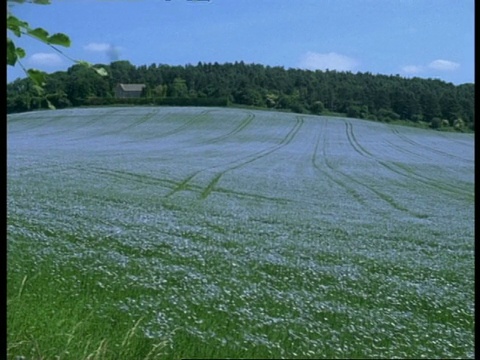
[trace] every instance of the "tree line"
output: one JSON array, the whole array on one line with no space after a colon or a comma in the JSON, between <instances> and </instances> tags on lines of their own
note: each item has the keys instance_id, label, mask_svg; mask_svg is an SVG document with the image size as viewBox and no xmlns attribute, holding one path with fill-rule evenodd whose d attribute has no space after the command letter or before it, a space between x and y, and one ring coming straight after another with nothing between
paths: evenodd
<instances>
[{"instance_id":1,"label":"tree line","mask_svg":"<svg viewBox=\"0 0 480 360\"><path fill-rule=\"evenodd\" d=\"M425 124L433 128L450 127L459 130L474 129L474 84L455 85L436 79L404 78L398 75L374 75L370 73L358 73L331 71L313 71L239 62L222 64L200 62L196 65L174 66L162 64L135 66L128 61L117 61L107 65L94 65L106 69L109 76L101 77L86 67L78 64L72 66L66 71L60 71L47 75L45 83L45 96L39 97L30 78L19 79L7 84L7 112L22 112L47 107L47 100L57 108L87 105L105 105L119 103L175 105L241 105L311 114L341 114L345 116L388 122L398 120ZM141 83L146 85L140 99L116 99L114 89L118 83Z\"/></svg>"}]
</instances>

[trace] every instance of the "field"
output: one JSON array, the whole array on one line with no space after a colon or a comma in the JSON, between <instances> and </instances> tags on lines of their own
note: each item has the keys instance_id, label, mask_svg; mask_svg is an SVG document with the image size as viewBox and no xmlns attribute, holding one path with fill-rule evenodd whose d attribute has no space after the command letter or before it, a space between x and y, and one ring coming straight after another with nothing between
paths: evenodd
<instances>
[{"instance_id":1,"label":"field","mask_svg":"<svg viewBox=\"0 0 480 360\"><path fill-rule=\"evenodd\" d=\"M474 143L473 134L444 133L352 119L301 115L241 109L144 107L126 108L70 109L10 115L7 119L7 288L7 344L9 357L77 359L118 359L202 357L325 358L465 358L474 356Z\"/></svg>"}]
</instances>

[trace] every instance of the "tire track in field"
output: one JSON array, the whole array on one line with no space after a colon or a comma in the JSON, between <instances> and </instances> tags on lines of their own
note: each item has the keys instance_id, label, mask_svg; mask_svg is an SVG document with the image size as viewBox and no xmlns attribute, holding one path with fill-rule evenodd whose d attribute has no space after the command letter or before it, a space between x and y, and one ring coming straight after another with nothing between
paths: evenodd
<instances>
[{"instance_id":1,"label":"tire track in field","mask_svg":"<svg viewBox=\"0 0 480 360\"><path fill-rule=\"evenodd\" d=\"M106 116L110 116L116 114L122 110L115 110L106 113L100 114L101 115L91 117L91 120L84 122L83 122L76 126L72 126L65 129L39 135L40 136L45 136L56 135L64 133L69 133L94 124Z\"/></svg>"},{"instance_id":2,"label":"tire track in field","mask_svg":"<svg viewBox=\"0 0 480 360\"><path fill-rule=\"evenodd\" d=\"M209 143L214 143L228 138L238 133L244 129L251 124L255 117L255 114L248 114L246 118L243 120L241 122L238 126L231 131L223 135L221 135L212 139L206 141Z\"/></svg>"},{"instance_id":3,"label":"tire track in field","mask_svg":"<svg viewBox=\"0 0 480 360\"><path fill-rule=\"evenodd\" d=\"M405 212L418 218L426 218L429 216L425 214L420 214L408 209L394 200L391 196L380 191L358 180L353 176L347 174L341 173L352 181L366 188L377 195L381 199L388 203L392 207L400 211ZM346 128L346 132L347 138L350 144L354 150L362 156L375 161L385 167L385 163L381 161L376 158L368 151L360 145L355 136L353 132L353 127L351 123L345 120ZM394 171L389 167L387 167L389 170ZM402 173L401 175L408 176ZM398 173L397 171L394 172Z\"/></svg>"},{"instance_id":4,"label":"tire track in field","mask_svg":"<svg viewBox=\"0 0 480 360\"><path fill-rule=\"evenodd\" d=\"M408 178L409 177L430 187L438 190L442 190L444 193L448 193L452 195L461 196L468 200L473 200L475 194L461 187L452 184L448 184L439 183L437 179L427 177L417 173L413 170L407 166L399 163L384 163L383 165L388 168L392 171L404 176ZM404 171L397 171L396 167L401 169Z\"/></svg>"},{"instance_id":5,"label":"tire track in field","mask_svg":"<svg viewBox=\"0 0 480 360\"><path fill-rule=\"evenodd\" d=\"M213 110L205 110L200 113L193 116L188 120L181 125L171 130L164 132L165 133L156 134L149 136L143 137L139 140L143 141L147 140L158 139L164 138L178 133L186 129L191 125L196 122L205 118L209 113L215 111ZM125 141L122 143L138 143L138 140L131 140L129 141Z\"/></svg>"},{"instance_id":6,"label":"tire track in field","mask_svg":"<svg viewBox=\"0 0 480 360\"><path fill-rule=\"evenodd\" d=\"M350 183L355 183L376 194L381 199L388 203L392 207L403 212L406 212L417 217L422 218L427 217L423 214L417 214L412 212L395 202L392 198L370 186L363 183L352 176L345 173L337 169L328 161L328 157L326 149L327 141L326 130L323 136L322 158L324 166L327 171L321 173L325 174L330 179L346 190L352 197L362 205L368 207L370 211L378 214L384 217L384 213L374 208L369 207L363 196L356 191L354 187L347 185ZM316 161L317 157L319 141L320 141L320 135L317 139L317 143L312 157L312 161L315 167L320 171L321 170ZM343 182L332 174L341 175L348 181ZM357 151L360 151L358 146L353 148ZM328 126L327 122L326 126ZM329 172L333 173L329 174Z\"/></svg>"},{"instance_id":7,"label":"tire track in field","mask_svg":"<svg viewBox=\"0 0 480 360\"><path fill-rule=\"evenodd\" d=\"M228 172L239 168L265 157L278 150L290 144L303 125L304 123L304 117L297 116L296 122L294 126L282 141L276 146L270 149L265 151L258 154L252 158L241 163L237 165L230 167L216 175L202 192L201 195L201 199L206 199L209 195L212 192L222 176Z\"/></svg>"},{"instance_id":8,"label":"tire track in field","mask_svg":"<svg viewBox=\"0 0 480 360\"><path fill-rule=\"evenodd\" d=\"M425 160L425 156L421 154L417 153L414 152L409 150L404 147L398 145L391 141L386 140L386 144L387 142L389 146L396 149L400 152L407 155L411 156L412 155L420 159Z\"/></svg>"},{"instance_id":9,"label":"tire track in field","mask_svg":"<svg viewBox=\"0 0 480 360\"><path fill-rule=\"evenodd\" d=\"M104 132L96 133L92 136L86 136L76 139L81 139L95 137L118 134L125 131L141 125L152 119L157 113L158 115L159 110L154 110L150 112L137 118L132 120L132 122L127 125L117 129L105 131Z\"/></svg>"},{"instance_id":10,"label":"tire track in field","mask_svg":"<svg viewBox=\"0 0 480 360\"><path fill-rule=\"evenodd\" d=\"M267 156L285 146L291 142L302 126L304 122L304 118L297 116L296 122L290 130L280 142L276 145L259 151L223 165L219 165L199 170L191 174L178 184L179 185L168 194L165 197L169 197L178 192L186 189L189 185L192 179L193 179L199 174L205 171L225 166L232 165L221 171L216 174L205 188L201 191L200 196L202 200L206 199L214 189L216 185L224 174L228 172L239 168L262 158Z\"/></svg>"},{"instance_id":11,"label":"tire track in field","mask_svg":"<svg viewBox=\"0 0 480 360\"><path fill-rule=\"evenodd\" d=\"M114 170L96 166L89 166L87 167L71 167L71 168L85 172L96 174L104 176L108 176L112 178L130 181L134 181L141 184L159 186L170 188L177 185L175 181L168 179L157 178L149 175L139 174L131 172L126 171Z\"/></svg>"},{"instance_id":12,"label":"tire track in field","mask_svg":"<svg viewBox=\"0 0 480 360\"><path fill-rule=\"evenodd\" d=\"M340 173L334 169L327 159L326 152L326 146L327 140L326 133L328 126L328 119L325 119L319 132L318 133L311 159L312 164L317 171L321 172L321 174L326 176L329 179L345 190L357 201L362 205L366 205L365 201L361 195L351 187L333 175L331 173ZM323 163L323 170L317 160L317 156L319 148L320 140L322 140L322 154L321 158Z\"/></svg>"},{"instance_id":13,"label":"tire track in field","mask_svg":"<svg viewBox=\"0 0 480 360\"><path fill-rule=\"evenodd\" d=\"M34 123L30 126L24 127L22 129L16 130L11 130L6 132L11 134L16 133L23 132L27 132L31 130L39 128L62 119L68 116L69 115L61 114L63 115L58 115L45 121L43 120L45 119L35 119L37 120L31 119L21 119L24 121L28 121L32 123Z\"/></svg>"},{"instance_id":14,"label":"tire track in field","mask_svg":"<svg viewBox=\"0 0 480 360\"><path fill-rule=\"evenodd\" d=\"M160 187L171 189L180 185L180 183L170 179L164 179L142 174L134 173L126 171L114 170L96 166L90 166L86 167L78 166L67 166L62 170L70 170L72 169L86 173L90 173L109 177L113 179L116 179L135 182L143 185L162 186ZM291 200L248 193L219 188L215 190L226 194L230 194L247 198L262 199L268 201L272 201L284 204L291 202ZM189 184L188 186L184 186L186 190L202 190L202 187L194 184Z\"/></svg>"},{"instance_id":15,"label":"tire track in field","mask_svg":"<svg viewBox=\"0 0 480 360\"><path fill-rule=\"evenodd\" d=\"M449 157L453 159L461 160L470 163L474 163L474 161L463 158L459 156L454 155L423 144L417 142L409 138L404 134L400 132L394 127L391 128L391 129L393 133L399 137L406 142L416 147L420 147L438 154L440 155Z\"/></svg>"},{"instance_id":16,"label":"tire track in field","mask_svg":"<svg viewBox=\"0 0 480 360\"><path fill-rule=\"evenodd\" d=\"M438 134L439 135L444 138L448 140L464 146L470 146L471 144L471 142L467 139L460 139L449 136L446 133L439 131Z\"/></svg>"},{"instance_id":17,"label":"tire track in field","mask_svg":"<svg viewBox=\"0 0 480 360\"><path fill-rule=\"evenodd\" d=\"M353 127L351 123L346 121L346 127L347 137L350 143L359 154L367 158L375 161L385 168L399 175L409 179L413 179L436 190L443 190L443 192L452 195L461 196L465 197L469 200L473 199L473 194L465 190L464 188L453 185L444 185L440 183L435 179L433 179L415 172L406 166L398 163L388 162L379 159L368 151L362 146L360 144L356 138L353 131Z\"/></svg>"},{"instance_id":18,"label":"tire track in field","mask_svg":"<svg viewBox=\"0 0 480 360\"><path fill-rule=\"evenodd\" d=\"M261 199L267 201L275 202L281 204L287 204L293 202L293 200L283 198L273 197L262 195L254 194L243 192L226 189L222 188L216 187L214 192L219 192L224 193L230 195L240 196L240 197L256 199L256 200Z\"/></svg>"}]
</instances>

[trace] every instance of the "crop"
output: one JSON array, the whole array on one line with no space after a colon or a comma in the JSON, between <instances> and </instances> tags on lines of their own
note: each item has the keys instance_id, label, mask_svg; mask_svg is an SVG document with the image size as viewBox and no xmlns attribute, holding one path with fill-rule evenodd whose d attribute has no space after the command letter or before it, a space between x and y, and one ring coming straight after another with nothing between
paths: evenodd
<instances>
[{"instance_id":1,"label":"crop","mask_svg":"<svg viewBox=\"0 0 480 360\"><path fill-rule=\"evenodd\" d=\"M471 134L442 133L360 120L234 109L230 108L121 108L72 109L9 115L7 121L7 348L9 357L79 359L222 357L305 358L457 358L474 357L474 140Z\"/></svg>"}]
</instances>

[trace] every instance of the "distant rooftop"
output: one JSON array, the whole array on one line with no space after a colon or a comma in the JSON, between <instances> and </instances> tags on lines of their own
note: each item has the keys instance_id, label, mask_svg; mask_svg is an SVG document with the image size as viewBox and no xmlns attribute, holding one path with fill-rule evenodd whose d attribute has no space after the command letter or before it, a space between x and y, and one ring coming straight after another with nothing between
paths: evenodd
<instances>
[{"instance_id":1,"label":"distant rooftop","mask_svg":"<svg viewBox=\"0 0 480 360\"><path fill-rule=\"evenodd\" d=\"M119 84L123 91L142 91L143 89L146 85L144 84Z\"/></svg>"}]
</instances>

